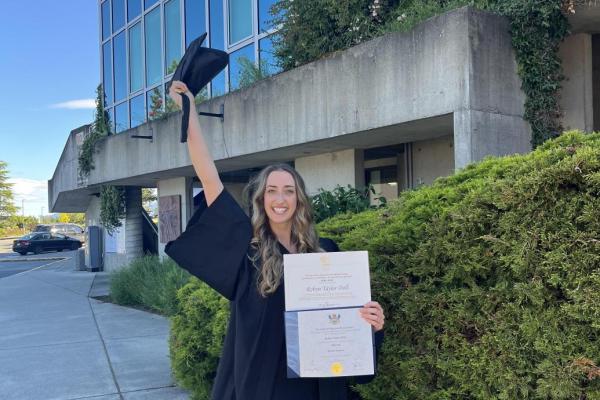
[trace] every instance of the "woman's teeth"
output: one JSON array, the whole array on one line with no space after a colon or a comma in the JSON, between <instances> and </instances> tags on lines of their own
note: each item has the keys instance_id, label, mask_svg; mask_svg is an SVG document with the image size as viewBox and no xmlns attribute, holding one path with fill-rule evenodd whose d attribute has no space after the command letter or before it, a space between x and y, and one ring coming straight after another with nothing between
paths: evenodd
<instances>
[{"instance_id":1,"label":"woman's teeth","mask_svg":"<svg viewBox=\"0 0 600 400\"><path fill-rule=\"evenodd\" d=\"M273 210L276 214L284 214L287 210L287 208L284 208L274 207Z\"/></svg>"}]
</instances>

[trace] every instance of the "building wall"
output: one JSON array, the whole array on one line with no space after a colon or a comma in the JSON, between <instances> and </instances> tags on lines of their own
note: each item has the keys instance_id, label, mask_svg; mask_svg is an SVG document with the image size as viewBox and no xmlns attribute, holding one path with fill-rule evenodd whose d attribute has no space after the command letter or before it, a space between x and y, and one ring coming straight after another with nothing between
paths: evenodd
<instances>
[{"instance_id":1,"label":"building wall","mask_svg":"<svg viewBox=\"0 0 600 400\"><path fill-rule=\"evenodd\" d=\"M575 129L589 132L593 131L594 121L592 65L592 35L585 33L580 33L566 38L560 46L559 55L562 61L562 66L565 79L562 83L562 87L560 99L560 105L564 114L562 121L564 130Z\"/></svg>"},{"instance_id":2,"label":"building wall","mask_svg":"<svg viewBox=\"0 0 600 400\"><path fill-rule=\"evenodd\" d=\"M354 187L360 187L365 185L364 179L363 154L362 150L351 149L341 151L305 157L300 157L295 160L295 168L303 178L305 182L308 194L313 195L317 193L320 188L327 190L331 190L338 185L343 186L350 185Z\"/></svg>"},{"instance_id":3,"label":"building wall","mask_svg":"<svg viewBox=\"0 0 600 400\"><path fill-rule=\"evenodd\" d=\"M593 78L592 76L593 84L593 97L594 131L600 132L600 34L596 34L592 36L592 60Z\"/></svg>"},{"instance_id":4,"label":"building wall","mask_svg":"<svg viewBox=\"0 0 600 400\"><path fill-rule=\"evenodd\" d=\"M416 142L412 143L412 182L414 187L431 184L436 178L451 175L454 171L454 161L453 136L446 136L444 137Z\"/></svg>"}]
</instances>

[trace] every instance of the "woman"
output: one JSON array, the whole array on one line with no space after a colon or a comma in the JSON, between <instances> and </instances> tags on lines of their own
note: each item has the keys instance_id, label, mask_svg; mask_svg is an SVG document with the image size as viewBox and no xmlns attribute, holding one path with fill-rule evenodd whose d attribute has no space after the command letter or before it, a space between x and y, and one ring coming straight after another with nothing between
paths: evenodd
<instances>
[{"instance_id":1,"label":"woman","mask_svg":"<svg viewBox=\"0 0 600 400\"><path fill-rule=\"evenodd\" d=\"M213 387L212 400L348 400L347 378L309 379L287 379L287 369L283 315L284 301L282 254L340 250L332 240L318 238L315 231L309 201L301 178L294 169L286 165L271 166L264 169L252 183L252 216L251 221L223 186L201 131L197 114L191 111L188 132L188 150L195 170L202 184L205 199L190 221L184 233L177 239L167 244L165 252L181 266L205 282L231 301L231 314L222 354ZM362 316L375 330L377 347L381 344L384 315L378 302L369 302L360 311ZM181 94L186 95L193 105L193 96L183 82L173 81L168 95L181 107ZM368 381L373 377L359 377L356 381Z\"/></svg>"}]
</instances>

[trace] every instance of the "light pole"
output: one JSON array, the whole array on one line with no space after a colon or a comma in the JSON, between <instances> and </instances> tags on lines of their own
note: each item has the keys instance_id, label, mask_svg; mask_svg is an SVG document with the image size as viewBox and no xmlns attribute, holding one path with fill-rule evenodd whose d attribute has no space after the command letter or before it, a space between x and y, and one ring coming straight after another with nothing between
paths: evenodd
<instances>
[{"instance_id":1,"label":"light pole","mask_svg":"<svg viewBox=\"0 0 600 400\"><path fill-rule=\"evenodd\" d=\"M44 223L43 222L44 206L42 206L41 209L40 220L40 224Z\"/></svg>"},{"instance_id":2,"label":"light pole","mask_svg":"<svg viewBox=\"0 0 600 400\"><path fill-rule=\"evenodd\" d=\"M22 230L24 234L25 232L25 227L24 210L24 199L21 200L22 204Z\"/></svg>"}]
</instances>

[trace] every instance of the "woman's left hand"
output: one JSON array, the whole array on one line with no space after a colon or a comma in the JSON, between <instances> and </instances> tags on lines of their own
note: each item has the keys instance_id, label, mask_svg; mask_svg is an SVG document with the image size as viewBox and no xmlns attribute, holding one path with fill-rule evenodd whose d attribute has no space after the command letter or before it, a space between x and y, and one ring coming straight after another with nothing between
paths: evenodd
<instances>
[{"instance_id":1,"label":"woman's left hand","mask_svg":"<svg viewBox=\"0 0 600 400\"><path fill-rule=\"evenodd\" d=\"M376 332L382 330L384 326L385 320L385 316L383 310L381 306L377 301L371 301L366 304L359 311L362 318L370 324L371 324Z\"/></svg>"}]
</instances>

